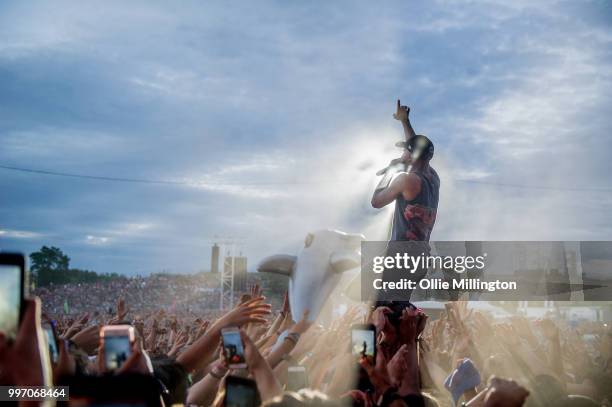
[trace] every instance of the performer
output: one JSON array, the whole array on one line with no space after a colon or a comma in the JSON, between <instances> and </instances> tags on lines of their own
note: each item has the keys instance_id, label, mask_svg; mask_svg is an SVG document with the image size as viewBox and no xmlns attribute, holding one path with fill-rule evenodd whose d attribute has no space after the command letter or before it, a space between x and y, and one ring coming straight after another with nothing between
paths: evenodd
<instances>
[{"instance_id":1,"label":"performer","mask_svg":"<svg viewBox=\"0 0 612 407\"><path fill-rule=\"evenodd\" d=\"M400 159L393 160L385 175L374 192L371 203L374 208L381 208L395 201L396 202L390 241L428 241L435 222L439 196L440 181L436 172L429 164L434 152L433 143L426 137L422 135L416 135L409 120L409 107L401 105L398 99L397 112L392 116L403 124L406 141L402 143L404 153ZM399 165L404 166L405 170L394 173L393 167Z\"/></svg>"},{"instance_id":2,"label":"performer","mask_svg":"<svg viewBox=\"0 0 612 407\"><path fill-rule=\"evenodd\" d=\"M405 142L399 143L405 149L401 158L393 160L389 166L384 171L384 175L373 194L371 202L374 208L382 208L395 201L395 206L387 255L392 255L399 251L406 252L406 247L410 247L410 251L415 251L414 255L428 254L430 250L429 243L430 235L435 223L439 197L440 180L436 172L430 165L434 150L433 143L425 136L415 134L409 119L410 108L402 105L398 99L396 112L393 116L402 123L405 136ZM428 270L424 269L410 276L413 280L417 281L423 278ZM391 281L403 276L399 273L384 273L385 280ZM397 300L408 301L411 292L403 292L402 298L393 298ZM421 242L408 245L394 244L394 242L407 242L405 241Z\"/></svg>"}]
</instances>

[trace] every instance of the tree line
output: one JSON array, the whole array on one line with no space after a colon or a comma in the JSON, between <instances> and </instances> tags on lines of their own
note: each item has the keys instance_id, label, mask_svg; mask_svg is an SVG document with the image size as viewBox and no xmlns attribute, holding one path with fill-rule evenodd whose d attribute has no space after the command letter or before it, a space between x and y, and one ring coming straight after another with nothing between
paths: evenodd
<instances>
[{"instance_id":1,"label":"tree line","mask_svg":"<svg viewBox=\"0 0 612 407\"><path fill-rule=\"evenodd\" d=\"M42 287L54 284L84 283L126 278L116 273L98 273L94 271L79 269L70 267L70 257L64 253L60 248L43 246L41 249L30 254L30 273L32 281L37 287Z\"/></svg>"}]
</instances>

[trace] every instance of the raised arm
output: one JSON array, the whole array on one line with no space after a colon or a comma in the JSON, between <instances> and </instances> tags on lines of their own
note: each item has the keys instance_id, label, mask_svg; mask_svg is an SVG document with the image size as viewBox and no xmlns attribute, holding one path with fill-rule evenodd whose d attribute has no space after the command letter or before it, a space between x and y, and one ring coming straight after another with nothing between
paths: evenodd
<instances>
[{"instance_id":1,"label":"raised arm","mask_svg":"<svg viewBox=\"0 0 612 407\"><path fill-rule=\"evenodd\" d=\"M296 346L301 335L307 331L313 323L308 320L309 311L305 311L301 320L292 327L282 343L273 349L266 359L271 368L275 368L283 359L284 356L289 354Z\"/></svg>"},{"instance_id":2,"label":"raised arm","mask_svg":"<svg viewBox=\"0 0 612 407\"><path fill-rule=\"evenodd\" d=\"M276 378L271 367L260 353L255 345L245 332L241 330L241 335L245 350L245 357L248 368L254 379L260 394L261 400L265 402L282 393L282 388Z\"/></svg>"},{"instance_id":3,"label":"raised arm","mask_svg":"<svg viewBox=\"0 0 612 407\"><path fill-rule=\"evenodd\" d=\"M239 305L216 321L204 334L204 335L191 344L188 348L177 357L177 362L183 366L187 372L191 373L193 371L203 367L210 359L217 347L221 336L221 330L226 327L231 326L241 326L247 323L262 323L266 322L265 316L270 314L270 305L263 303L265 297L258 297L245 302Z\"/></svg>"},{"instance_id":4,"label":"raised arm","mask_svg":"<svg viewBox=\"0 0 612 407\"><path fill-rule=\"evenodd\" d=\"M399 120L402 124L406 141L409 141L411 138L417 136L410 122L409 117L410 108L407 106L402 106L400 101L398 98L397 103L397 108L396 113L392 116L397 120Z\"/></svg>"},{"instance_id":5,"label":"raised arm","mask_svg":"<svg viewBox=\"0 0 612 407\"><path fill-rule=\"evenodd\" d=\"M398 98L396 111L393 115L394 118L402 123L406 142L410 141L410 139L416 136L415 132L410 122L409 117L410 108L407 106L402 106L400 101ZM392 159L388 166L378 171L376 175L378 176L382 175L386 175L383 180L387 186L395 173L406 170L406 164L403 157Z\"/></svg>"},{"instance_id":6,"label":"raised arm","mask_svg":"<svg viewBox=\"0 0 612 407\"><path fill-rule=\"evenodd\" d=\"M229 371L224 360L224 356L221 354L220 358L214 365L206 376L189 388L187 399L187 405L212 405L220 386L221 382Z\"/></svg>"}]
</instances>

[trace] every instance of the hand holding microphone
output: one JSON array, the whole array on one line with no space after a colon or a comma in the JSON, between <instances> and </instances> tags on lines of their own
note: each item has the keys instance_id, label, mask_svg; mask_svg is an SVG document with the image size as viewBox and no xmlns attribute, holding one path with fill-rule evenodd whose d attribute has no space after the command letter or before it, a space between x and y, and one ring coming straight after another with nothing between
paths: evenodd
<instances>
[{"instance_id":1,"label":"hand holding microphone","mask_svg":"<svg viewBox=\"0 0 612 407\"><path fill-rule=\"evenodd\" d=\"M378 171L376 174L378 176L384 175L386 172L399 164L403 163L404 161L402 157L391 160L387 167L384 168Z\"/></svg>"}]
</instances>

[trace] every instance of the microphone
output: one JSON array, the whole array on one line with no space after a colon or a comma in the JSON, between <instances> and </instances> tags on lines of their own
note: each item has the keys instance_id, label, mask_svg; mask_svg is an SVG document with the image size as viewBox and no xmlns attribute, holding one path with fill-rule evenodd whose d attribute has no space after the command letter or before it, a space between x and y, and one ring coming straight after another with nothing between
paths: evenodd
<instances>
[{"instance_id":1,"label":"microphone","mask_svg":"<svg viewBox=\"0 0 612 407\"><path fill-rule=\"evenodd\" d=\"M401 158L396 158L398 159L391 160L391 161L388 166L378 171L377 171L376 175L379 176L383 175L392 168L396 166L398 163L402 163L403 162ZM395 144L396 147L405 148L407 148L407 141L397 141Z\"/></svg>"},{"instance_id":2,"label":"microphone","mask_svg":"<svg viewBox=\"0 0 612 407\"><path fill-rule=\"evenodd\" d=\"M398 164L403 163L403 161L401 158L397 158L392 160L387 167L384 168L377 171L376 175L379 176L386 174L388 171L393 169L397 167Z\"/></svg>"},{"instance_id":3,"label":"microphone","mask_svg":"<svg viewBox=\"0 0 612 407\"><path fill-rule=\"evenodd\" d=\"M388 166L376 172L376 176L380 176L383 175L389 170L390 166Z\"/></svg>"}]
</instances>

